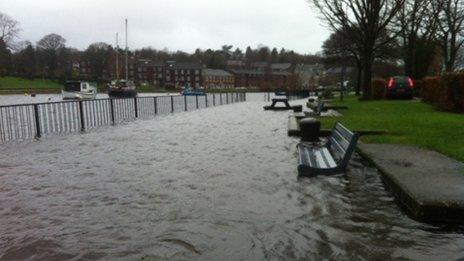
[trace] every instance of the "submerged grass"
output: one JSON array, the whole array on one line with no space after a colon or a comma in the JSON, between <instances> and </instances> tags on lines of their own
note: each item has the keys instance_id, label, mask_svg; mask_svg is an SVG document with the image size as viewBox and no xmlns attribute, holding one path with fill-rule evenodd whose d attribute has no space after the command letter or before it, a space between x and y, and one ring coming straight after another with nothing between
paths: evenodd
<instances>
[{"instance_id":1,"label":"submerged grass","mask_svg":"<svg viewBox=\"0 0 464 261\"><path fill-rule=\"evenodd\" d=\"M341 111L345 117L329 118L322 118L322 124L324 128L331 128L338 121L342 123L352 130L363 131L387 131L389 134L374 136L363 136L362 141L370 143L389 143L396 144L415 145L424 148L434 150L464 162L464 115L440 111L427 104L417 101L392 100L390 101L360 101L355 97L349 97L343 102L335 101L333 105L344 105L350 109Z\"/></svg>"}]
</instances>

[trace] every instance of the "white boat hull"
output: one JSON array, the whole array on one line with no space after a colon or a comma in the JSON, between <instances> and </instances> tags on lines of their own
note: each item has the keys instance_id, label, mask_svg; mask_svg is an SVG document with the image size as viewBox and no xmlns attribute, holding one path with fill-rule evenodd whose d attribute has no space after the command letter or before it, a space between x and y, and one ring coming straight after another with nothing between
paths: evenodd
<instances>
[{"instance_id":1,"label":"white boat hull","mask_svg":"<svg viewBox=\"0 0 464 261\"><path fill-rule=\"evenodd\" d=\"M72 92L62 91L63 100L64 99L72 99L83 100L87 100L96 99L97 95L97 93L95 92Z\"/></svg>"}]
</instances>

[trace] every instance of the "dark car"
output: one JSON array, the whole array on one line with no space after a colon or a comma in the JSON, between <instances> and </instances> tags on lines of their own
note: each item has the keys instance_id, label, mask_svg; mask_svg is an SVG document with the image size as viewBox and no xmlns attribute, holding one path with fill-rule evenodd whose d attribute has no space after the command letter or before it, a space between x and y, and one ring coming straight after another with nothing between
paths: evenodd
<instances>
[{"instance_id":1,"label":"dark car","mask_svg":"<svg viewBox=\"0 0 464 261\"><path fill-rule=\"evenodd\" d=\"M402 98L407 98L412 99L412 98L414 94L414 84L413 80L409 77L405 76L396 76L390 78L388 83L387 90L387 98L395 98L393 97Z\"/></svg>"}]
</instances>

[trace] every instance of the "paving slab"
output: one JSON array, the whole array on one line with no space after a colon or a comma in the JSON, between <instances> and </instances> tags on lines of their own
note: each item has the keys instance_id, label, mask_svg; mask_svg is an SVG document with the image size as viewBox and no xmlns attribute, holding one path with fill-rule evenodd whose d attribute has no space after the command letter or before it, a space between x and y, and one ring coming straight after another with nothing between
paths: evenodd
<instances>
[{"instance_id":1,"label":"paving slab","mask_svg":"<svg viewBox=\"0 0 464 261\"><path fill-rule=\"evenodd\" d=\"M464 223L464 164L458 161L433 151L426 150L411 146L394 145L372 144L358 143L358 152L376 166L382 174L386 184L391 190L397 199L416 219L429 222L453 222Z\"/></svg>"}]
</instances>

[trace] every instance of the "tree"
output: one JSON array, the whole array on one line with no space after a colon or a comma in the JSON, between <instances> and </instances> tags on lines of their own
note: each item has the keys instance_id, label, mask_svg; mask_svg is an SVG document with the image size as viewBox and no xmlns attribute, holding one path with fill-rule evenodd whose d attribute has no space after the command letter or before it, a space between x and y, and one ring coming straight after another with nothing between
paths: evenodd
<instances>
[{"instance_id":1,"label":"tree","mask_svg":"<svg viewBox=\"0 0 464 261\"><path fill-rule=\"evenodd\" d=\"M110 45L102 42L98 42L89 45L84 54L84 58L88 63L92 78L99 81L103 80L105 77L104 73L111 71L111 64L109 64L109 59L111 55L108 54L114 52Z\"/></svg>"},{"instance_id":2,"label":"tree","mask_svg":"<svg viewBox=\"0 0 464 261\"><path fill-rule=\"evenodd\" d=\"M15 64L15 72L23 77L25 77L31 79L33 78L35 73L36 67L36 53L34 48L30 42L29 42L22 43L26 46L25 47L15 55L16 59Z\"/></svg>"},{"instance_id":3,"label":"tree","mask_svg":"<svg viewBox=\"0 0 464 261\"><path fill-rule=\"evenodd\" d=\"M50 77L55 77L55 75L58 63L58 59L60 54L64 53L65 45L66 40L62 36L55 34L50 34L45 36L37 42L37 49L39 53L40 57L40 63L42 68L42 73L49 72L46 74Z\"/></svg>"},{"instance_id":4,"label":"tree","mask_svg":"<svg viewBox=\"0 0 464 261\"><path fill-rule=\"evenodd\" d=\"M270 55L271 51L270 51L269 47L265 46L260 46L258 50L258 57L259 61L266 62L268 62L270 59Z\"/></svg>"},{"instance_id":5,"label":"tree","mask_svg":"<svg viewBox=\"0 0 464 261\"><path fill-rule=\"evenodd\" d=\"M272 63L278 63L279 61L279 54L277 48L273 48L270 55L271 56L270 58Z\"/></svg>"},{"instance_id":6,"label":"tree","mask_svg":"<svg viewBox=\"0 0 464 261\"><path fill-rule=\"evenodd\" d=\"M11 66L11 53L3 39L0 39L0 76L5 76L9 73Z\"/></svg>"},{"instance_id":7,"label":"tree","mask_svg":"<svg viewBox=\"0 0 464 261\"><path fill-rule=\"evenodd\" d=\"M236 48L232 55L233 59L237 60L241 60L243 57L243 53L241 49L240 48Z\"/></svg>"},{"instance_id":8,"label":"tree","mask_svg":"<svg viewBox=\"0 0 464 261\"><path fill-rule=\"evenodd\" d=\"M401 40L402 48L402 53L404 64L404 71L405 75L410 76L417 79L424 74L423 66L417 64L417 59L422 60L425 58L423 57L416 58L420 55L431 56L426 53L418 53L418 44L422 45L424 41L431 43L435 36L435 30L437 25L436 18L438 9L433 6L433 0L405 0L403 7L395 18L396 26L399 32L399 36ZM422 71L417 71L418 67L422 69Z\"/></svg>"},{"instance_id":9,"label":"tree","mask_svg":"<svg viewBox=\"0 0 464 261\"><path fill-rule=\"evenodd\" d=\"M445 71L450 72L455 70L459 52L464 43L463 33L464 27L464 0L436 0L433 7L440 11L438 12L437 18L439 37L444 60Z\"/></svg>"},{"instance_id":10,"label":"tree","mask_svg":"<svg viewBox=\"0 0 464 261\"><path fill-rule=\"evenodd\" d=\"M10 48L12 48L13 42L14 40L17 36L21 29L19 27L19 23L15 20L5 14L0 12L0 39Z\"/></svg>"},{"instance_id":11,"label":"tree","mask_svg":"<svg viewBox=\"0 0 464 261\"><path fill-rule=\"evenodd\" d=\"M322 17L328 24L332 31L340 33L344 36L344 40L356 44L360 51L363 75L362 79L363 98L370 99L371 94L372 67L377 51L394 39L396 35L391 35L388 29L392 24L392 20L403 5L404 0L307 0L321 13ZM382 39L382 34L386 34L386 39Z\"/></svg>"},{"instance_id":12,"label":"tree","mask_svg":"<svg viewBox=\"0 0 464 261\"><path fill-rule=\"evenodd\" d=\"M360 95L362 76L362 64L361 60L360 55L361 50L359 50L357 45L352 42L345 41L344 39L345 35L338 32L336 32L331 34L329 38L323 44L322 48L325 59L325 63L333 64L332 63L340 64L344 62L343 60L346 59L353 61L357 69L356 88L355 86L356 95Z\"/></svg>"}]
</instances>

